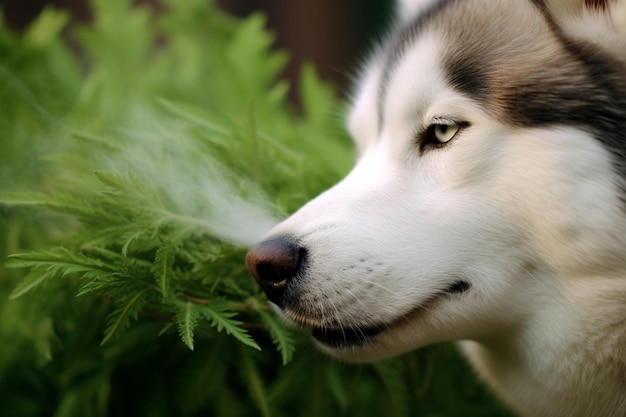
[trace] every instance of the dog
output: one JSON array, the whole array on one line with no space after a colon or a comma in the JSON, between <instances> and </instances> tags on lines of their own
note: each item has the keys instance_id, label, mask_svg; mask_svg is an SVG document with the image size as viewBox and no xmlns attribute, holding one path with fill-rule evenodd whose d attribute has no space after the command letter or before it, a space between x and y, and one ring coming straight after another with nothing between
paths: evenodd
<instances>
[{"instance_id":1,"label":"dog","mask_svg":"<svg viewBox=\"0 0 626 417\"><path fill-rule=\"evenodd\" d=\"M246 265L278 313L288 321L311 329L313 340L324 352L352 363L377 361L430 344L455 340L480 377L519 415L538 417L626 417L626 0L404 0L399 2L396 27L372 54L359 74L347 123L359 156L353 170L341 181L272 229L246 256Z\"/></svg>"}]
</instances>

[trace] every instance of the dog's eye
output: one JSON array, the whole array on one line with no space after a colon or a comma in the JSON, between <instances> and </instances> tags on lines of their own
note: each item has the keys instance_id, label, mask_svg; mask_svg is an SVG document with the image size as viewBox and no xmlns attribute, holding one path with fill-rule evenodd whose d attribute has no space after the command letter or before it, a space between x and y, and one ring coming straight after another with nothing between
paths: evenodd
<instances>
[{"instance_id":1,"label":"dog's eye","mask_svg":"<svg viewBox=\"0 0 626 417\"><path fill-rule=\"evenodd\" d=\"M438 142L442 143L446 143L453 139L460 129L460 125L455 123L450 124L437 124L433 125L433 132L434 136Z\"/></svg>"},{"instance_id":2,"label":"dog's eye","mask_svg":"<svg viewBox=\"0 0 626 417\"><path fill-rule=\"evenodd\" d=\"M440 148L444 146L454 139L459 133L461 131L469 125L469 123L463 122L456 122L445 119L435 119L431 125L418 136L419 146L420 153L421 153L430 148Z\"/></svg>"}]
</instances>

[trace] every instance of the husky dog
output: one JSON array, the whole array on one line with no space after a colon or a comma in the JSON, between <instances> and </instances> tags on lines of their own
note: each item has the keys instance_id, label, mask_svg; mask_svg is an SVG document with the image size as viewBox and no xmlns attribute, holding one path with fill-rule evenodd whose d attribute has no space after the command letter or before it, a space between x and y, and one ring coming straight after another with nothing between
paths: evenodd
<instances>
[{"instance_id":1,"label":"husky dog","mask_svg":"<svg viewBox=\"0 0 626 417\"><path fill-rule=\"evenodd\" d=\"M371 57L360 76L348 124L358 150L358 162L346 178L275 227L246 257L246 264L277 310L287 320L311 329L317 345L334 357L356 362L375 361L433 343L456 340L481 377L521 416L626 417L626 0L403 0L399 6L397 28Z\"/></svg>"}]
</instances>

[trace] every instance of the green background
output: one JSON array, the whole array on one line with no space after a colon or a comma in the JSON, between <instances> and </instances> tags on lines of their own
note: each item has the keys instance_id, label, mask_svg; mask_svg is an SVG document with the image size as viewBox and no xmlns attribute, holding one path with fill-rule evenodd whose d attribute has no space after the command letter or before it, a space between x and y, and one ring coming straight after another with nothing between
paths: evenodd
<instances>
[{"instance_id":1,"label":"green background","mask_svg":"<svg viewBox=\"0 0 626 417\"><path fill-rule=\"evenodd\" d=\"M224 13L212 2L191 0L167 1L159 12L121 0L93 0L93 23L69 26L68 14L48 8L19 35L3 23L0 29L0 255L9 261L0 270L0 412L4 416L507 416L450 345L433 346L376 365L351 365L335 362L315 350L304 333L284 326L268 309L265 300L242 266L246 240L242 218L284 216L341 178L348 171L355 156L342 124L345 104L309 64L299 69L296 87L280 79L289 53L271 48L274 41L263 16L255 13L240 21ZM298 92L299 109L288 99L294 90Z\"/></svg>"}]
</instances>

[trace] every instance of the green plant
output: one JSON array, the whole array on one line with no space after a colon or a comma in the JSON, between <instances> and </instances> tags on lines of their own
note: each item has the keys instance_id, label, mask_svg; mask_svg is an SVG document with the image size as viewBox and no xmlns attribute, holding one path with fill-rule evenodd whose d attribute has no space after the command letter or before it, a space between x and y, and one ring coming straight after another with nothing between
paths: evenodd
<instances>
[{"instance_id":1,"label":"green plant","mask_svg":"<svg viewBox=\"0 0 626 417\"><path fill-rule=\"evenodd\" d=\"M503 415L469 379L456 380L461 364L449 347L426 351L376 365L356 367L336 363L313 351L300 330L288 328L270 312L264 298L243 267L244 248L281 217L337 181L351 167L353 151L336 115L342 105L310 66L303 68L300 86L304 106L300 116L285 101L289 86L278 77L287 59L285 52L270 50L272 39L260 14L239 21L223 13L211 2L196 0L164 0L161 14L123 0L93 0L94 22L88 27L68 28L66 14L47 8L23 35L14 35L3 23L0 27L0 99L6 111L0 112L0 226L0 253L11 256L0 273L0 296L12 299L0 305L0 337L5 347L0 354L0 401L9 416L189 415L248 416L332 415L412 415L442 410L447 400L431 401L426 396L450 395L451 387L486 406L457 401L448 405L448 417L472 409L487 415ZM444 360L445 374L433 371ZM76 53L63 38L69 36Z\"/></svg>"}]
</instances>

